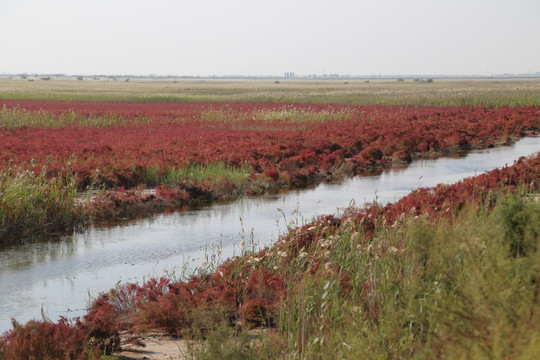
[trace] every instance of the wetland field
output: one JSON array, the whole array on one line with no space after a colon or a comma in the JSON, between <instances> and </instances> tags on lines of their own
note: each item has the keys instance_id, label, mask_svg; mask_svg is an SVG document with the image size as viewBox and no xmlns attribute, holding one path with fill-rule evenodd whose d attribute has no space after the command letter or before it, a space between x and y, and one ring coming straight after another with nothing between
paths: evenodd
<instances>
[{"instance_id":1,"label":"wetland field","mask_svg":"<svg viewBox=\"0 0 540 360\"><path fill-rule=\"evenodd\" d=\"M120 350L142 345L145 334L160 332L192 343L183 358L276 359L352 359L375 358L410 359L444 358L529 359L540 357L540 142L540 79L352 79L182 79L110 77L1 76L0 83L0 287L6 306L0 322L0 359L121 359ZM49 305L51 290L63 294L67 307L78 306L78 313L59 313L59 296ZM160 261L170 267L157 274L143 274ZM195 265L187 266L178 256L198 255ZM91 299L69 299L87 291ZM111 276L112 269L133 266ZM99 233L99 240L88 240L91 233ZM282 221L278 231L268 231Z\"/></svg>"}]
</instances>

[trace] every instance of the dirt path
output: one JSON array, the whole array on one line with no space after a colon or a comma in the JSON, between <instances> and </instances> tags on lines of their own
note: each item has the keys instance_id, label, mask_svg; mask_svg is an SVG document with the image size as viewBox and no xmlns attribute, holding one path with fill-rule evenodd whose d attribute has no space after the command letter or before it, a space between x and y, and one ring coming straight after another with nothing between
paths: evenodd
<instances>
[{"instance_id":1,"label":"dirt path","mask_svg":"<svg viewBox=\"0 0 540 360\"><path fill-rule=\"evenodd\" d=\"M181 360L193 358L189 354L189 346L188 341L157 333L147 334L140 337L141 345L131 344L123 344L121 353L114 354L123 360L140 360L144 359L161 360Z\"/></svg>"}]
</instances>

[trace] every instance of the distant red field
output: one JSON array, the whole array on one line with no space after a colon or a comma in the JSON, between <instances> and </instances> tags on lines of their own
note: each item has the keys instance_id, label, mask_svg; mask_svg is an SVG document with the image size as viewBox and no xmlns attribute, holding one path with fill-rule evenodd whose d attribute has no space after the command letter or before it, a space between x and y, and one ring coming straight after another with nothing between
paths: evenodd
<instances>
[{"instance_id":1,"label":"distant red field","mask_svg":"<svg viewBox=\"0 0 540 360\"><path fill-rule=\"evenodd\" d=\"M81 188L93 181L109 186L134 186L146 181L148 169L164 174L170 169L196 164L224 163L234 167L249 165L255 174L264 174L271 178L293 181L304 180L317 174L327 174L339 171L360 172L396 161L407 161L414 157L425 156L496 145L511 140L540 128L540 111L539 107L501 108L472 107L359 106L261 103L158 103L37 101L30 100L0 100L5 112L11 109L56 117L71 114L81 117L117 116L124 121L107 126L91 126L75 123L54 127L34 125L3 129L0 122L0 169L34 160L37 170L47 164L47 171L52 177L61 174L69 163L76 174Z\"/></svg>"}]
</instances>

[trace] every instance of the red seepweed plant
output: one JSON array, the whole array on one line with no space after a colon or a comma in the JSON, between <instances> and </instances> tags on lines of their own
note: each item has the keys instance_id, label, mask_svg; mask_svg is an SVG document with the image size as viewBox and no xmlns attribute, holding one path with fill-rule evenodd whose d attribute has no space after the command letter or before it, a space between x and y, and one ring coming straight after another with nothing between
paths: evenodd
<instances>
[{"instance_id":1,"label":"red seepweed plant","mask_svg":"<svg viewBox=\"0 0 540 360\"><path fill-rule=\"evenodd\" d=\"M513 108L509 107L489 108L468 106L458 107L368 106L321 105L250 103L186 103L65 102L20 100L0 100L7 109L24 108L26 112L44 112L59 118L67 112L81 118L54 128L36 125L0 130L0 168L6 169L12 164L30 163L33 159L38 170L46 165L49 176L58 176L66 171L68 164L74 171L80 190L91 184L130 188L142 184L150 186L161 185L171 170L198 164L223 163L233 167L249 165L254 174L263 174L270 179L301 183L318 176L340 173L359 173L397 161L409 161L412 157L431 156L506 143L540 127L540 110L535 107ZM92 126L83 121L87 118L113 115L124 120L104 126Z\"/></svg>"}]
</instances>

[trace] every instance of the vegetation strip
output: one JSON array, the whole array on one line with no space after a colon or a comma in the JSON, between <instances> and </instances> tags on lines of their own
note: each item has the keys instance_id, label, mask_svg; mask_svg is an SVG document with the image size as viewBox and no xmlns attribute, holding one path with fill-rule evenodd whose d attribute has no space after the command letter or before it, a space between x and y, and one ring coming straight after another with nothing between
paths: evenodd
<instances>
[{"instance_id":1,"label":"vegetation strip","mask_svg":"<svg viewBox=\"0 0 540 360\"><path fill-rule=\"evenodd\" d=\"M460 106L466 105L483 106L521 106L540 105L540 82L539 78L511 79L433 79L429 82L418 79L403 79L404 81L372 79L282 79L278 81L274 79L132 79L128 82L107 78L78 80L68 77L52 78L48 81L43 81L38 78L18 79L8 79L0 78L0 91L2 98L18 100L22 99L76 101L75 100L186 103L209 102L275 102L362 105Z\"/></svg>"}]
</instances>

